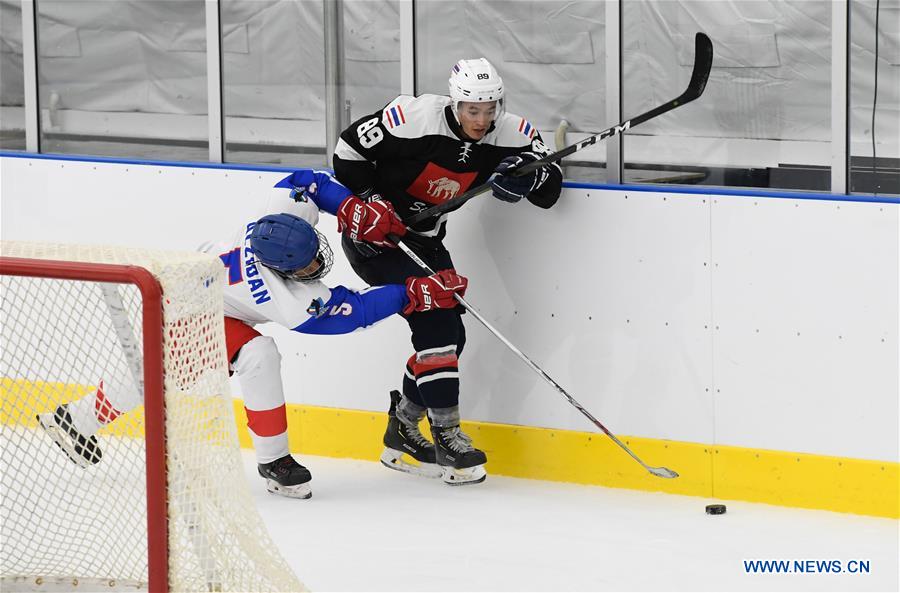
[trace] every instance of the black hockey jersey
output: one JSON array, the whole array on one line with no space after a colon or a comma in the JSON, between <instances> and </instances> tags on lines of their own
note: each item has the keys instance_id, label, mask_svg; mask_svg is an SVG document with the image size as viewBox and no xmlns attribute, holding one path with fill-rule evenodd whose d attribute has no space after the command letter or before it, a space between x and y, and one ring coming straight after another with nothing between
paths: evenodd
<instances>
[{"instance_id":1,"label":"black hockey jersey","mask_svg":"<svg viewBox=\"0 0 900 593\"><path fill-rule=\"evenodd\" d=\"M335 174L339 181L358 194L377 193L392 203L399 216L403 219L434 205L441 203L487 181L500 161L505 157L528 151L543 155L550 153L532 124L520 116L504 113L496 119L484 137L477 142L467 142L453 114L450 97L436 95L408 96L403 95L389 103L383 110L359 119L342 133L334 155ZM550 208L558 200L563 176L558 165L552 164L549 178L538 190L527 196L528 201L542 208ZM443 239L445 231L445 215L420 222L412 228L417 234Z\"/></svg>"}]
</instances>

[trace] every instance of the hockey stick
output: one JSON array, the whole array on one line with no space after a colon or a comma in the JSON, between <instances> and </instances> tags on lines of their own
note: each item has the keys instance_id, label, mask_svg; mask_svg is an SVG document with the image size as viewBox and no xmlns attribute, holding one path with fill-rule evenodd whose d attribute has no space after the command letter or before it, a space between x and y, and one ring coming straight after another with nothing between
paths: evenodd
<instances>
[{"instance_id":1,"label":"hockey stick","mask_svg":"<svg viewBox=\"0 0 900 593\"><path fill-rule=\"evenodd\" d=\"M461 296L455 293L456 300L494 335L533 370L562 395L579 411L616 443L620 447L649 472L655 476L663 478L677 478L678 474L672 470L664 467L653 467L646 464L627 446L623 443L555 381L542 369L520 350L516 347L495 328L471 305ZM429 274L434 274L433 270L397 236L389 235L390 239L396 243L404 253Z\"/></svg>"},{"instance_id":2,"label":"hockey stick","mask_svg":"<svg viewBox=\"0 0 900 593\"><path fill-rule=\"evenodd\" d=\"M100 283L99 286L120 345L132 376L135 386L143 400L144 386L143 357L139 343L136 338L124 303L115 284Z\"/></svg>"},{"instance_id":3,"label":"hockey stick","mask_svg":"<svg viewBox=\"0 0 900 593\"><path fill-rule=\"evenodd\" d=\"M554 162L607 138L621 134L629 129L701 97L708 80L713 60L713 49L712 42L706 34L698 32L695 37L695 59L689 84L685 91L676 98L655 108L546 156L525 165L509 174L517 177L531 172L545 164ZM408 227L430 218L457 208L469 200L491 189L491 182L488 181L452 199L421 211L403 221Z\"/></svg>"}]
</instances>

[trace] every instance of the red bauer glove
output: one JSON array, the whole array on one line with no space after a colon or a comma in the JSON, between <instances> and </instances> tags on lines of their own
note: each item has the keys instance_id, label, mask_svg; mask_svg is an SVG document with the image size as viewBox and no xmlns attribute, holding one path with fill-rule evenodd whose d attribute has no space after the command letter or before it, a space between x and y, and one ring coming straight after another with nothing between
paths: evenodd
<instances>
[{"instance_id":1,"label":"red bauer glove","mask_svg":"<svg viewBox=\"0 0 900 593\"><path fill-rule=\"evenodd\" d=\"M368 243L381 247L397 247L394 243L387 239L387 235L394 234L401 237L406 234L407 229L395 212L390 202L378 200L367 203L355 196L351 195L344 200L337 212L338 232L347 233L351 239Z\"/></svg>"},{"instance_id":2,"label":"red bauer glove","mask_svg":"<svg viewBox=\"0 0 900 593\"><path fill-rule=\"evenodd\" d=\"M458 294L464 296L468 283L467 278L458 274L452 269L446 269L426 277L409 277L406 282L406 290L409 302L403 310L403 314L409 314L413 312L424 312L436 309L454 308L458 303L453 295Z\"/></svg>"}]
</instances>

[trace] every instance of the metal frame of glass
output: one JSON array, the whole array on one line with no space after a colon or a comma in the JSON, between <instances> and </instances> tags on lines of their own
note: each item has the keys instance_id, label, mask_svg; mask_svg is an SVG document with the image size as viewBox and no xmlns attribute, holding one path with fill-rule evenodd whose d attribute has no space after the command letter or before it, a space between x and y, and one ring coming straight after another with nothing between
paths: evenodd
<instances>
[{"instance_id":1,"label":"metal frame of glass","mask_svg":"<svg viewBox=\"0 0 900 593\"><path fill-rule=\"evenodd\" d=\"M37 22L37 8L35 0L22 0L22 30L24 81L25 118L26 148L28 152L40 153L40 118L38 100L38 88L39 82L37 52L38 43Z\"/></svg>"},{"instance_id":2,"label":"metal frame of glass","mask_svg":"<svg viewBox=\"0 0 900 593\"><path fill-rule=\"evenodd\" d=\"M832 7L832 75L831 88L832 106L841 106L831 110L831 193L848 194L849 134L849 93L848 86L849 0L834 0ZM209 161L223 163L225 138L223 104L223 74L221 0L205 0L207 48L209 120ZM325 8L327 113L326 118L326 150L329 155L347 122L342 97L343 80L342 17L343 0L322 0ZM38 86L38 62L37 3L41 0L22 0L23 57L25 86L26 152L40 153L40 116ZM622 121L622 0L605 2L606 23L618 23L618 27L608 27L606 40L607 78L605 89L608 121ZM416 94L416 0L399 0L400 14L400 46L401 94ZM621 138L607 142L607 183L622 184L623 152Z\"/></svg>"},{"instance_id":3,"label":"metal frame of glass","mask_svg":"<svg viewBox=\"0 0 900 593\"><path fill-rule=\"evenodd\" d=\"M223 71L222 46L221 6L219 0L205 0L206 30L207 83L209 139L209 162L221 163L224 159L225 121L223 103Z\"/></svg>"},{"instance_id":4,"label":"metal frame of glass","mask_svg":"<svg viewBox=\"0 0 900 593\"><path fill-rule=\"evenodd\" d=\"M849 153L849 79L848 72L849 62L848 58L849 42L849 0L832 0L832 66L831 89L832 98L831 121L832 129L831 152L831 193L849 193L848 177ZM843 106L843 109L835 109L834 106Z\"/></svg>"}]
</instances>

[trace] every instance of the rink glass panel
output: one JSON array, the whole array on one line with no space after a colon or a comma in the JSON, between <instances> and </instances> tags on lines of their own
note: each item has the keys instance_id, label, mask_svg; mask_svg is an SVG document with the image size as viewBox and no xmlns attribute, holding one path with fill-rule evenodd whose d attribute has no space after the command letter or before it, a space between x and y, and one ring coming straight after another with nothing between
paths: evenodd
<instances>
[{"instance_id":1,"label":"rink glass panel","mask_svg":"<svg viewBox=\"0 0 900 593\"><path fill-rule=\"evenodd\" d=\"M181 161L208 161L208 122L206 44L204 3L200 1L175 2L167 0L116 1L100 0L38 0L38 36L39 104L41 111L41 152L110 156L122 156Z\"/></svg>"},{"instance_id":2,"label":"rink glass panel","mask_svg":"<svg viewBox=\"0 0 900 593\"><path fill-rule=\"evenodd\" d=\"M0 150L25 150L24 113L24 76L22 42L22 25L21 0L0 0Z\"/></svg>"},{"instance_id":3,"label":"rink glass panel","mask_svg":"<svg viewBox=\"0 0 900 593\"><path fill-rule=\"evenodd\" d=\"M223 113L225 118L225 161L307 167L325 166L325 84L323 3L319 0L302 0L291 2L276 0L221 0Z\"/></svg>"},{"instance_id":4,"label":"rink glass panel","mask_svg":"<svg viewBox=\"0 0 900 593\"><path fill-rule=\"evenodd\" d=\"M850 5L850 110L849 114L850 138L850 163L848 172L851 192L900 195L900 108L900 27L897 20L900 15L897 3L881 2L877 18L878 34L876 38L876 0L854 0ZM877 93L875 59L876 39L878 46Z\"/></svg>"},{"instance_id":5,"label":"rink glass panel","mask_svg":"<svg viewBox=\"0 0 900 593\"><path fill-rule=\"evenodd\" d=\"M223 60L223 81L226 147L226 161L312 167L325 167L326 117L324 12L322 0L301 0L297 2L245 0L222 0ZM400 93L400 35L398 0L385 1L344 1L343 6L344 78L343 82L344 104L340 115L345 125L369 113L375 112Z\"/></svg>"},{"instance_id":6,"label":"rink glass panel","mask_svg":"<svg viewBox=\"0 0 900 593\"><path fill-rule=\"evenodd\" d=\"M564 119L569 123L569 142L609 126L606 116L606 87L605 8L602 2L559 2L551 0L527 2L452 0L440 2L420 2L416 4L416 76L418 93L447 94L450 70L459 59L485 57L496 67L504 82L506 106L508 111L524 117L540 130L544 141L552 149L562 148L554 143L553 133ZM570 161L587 162L588 167L580 167L569 172L572 179L605 182L605 143L600 143L573 156Z\"/></svg>"},{"instance_id":7,"label":"rink glass panel","mask_svg":"<svg viewBox=\"0 0 900 593\"><path fill-rule=\"evenodd\" d=\"M344 93L345 103L343 117L350 123L368 114L376 112L400 94L400 29L399 0L365 1L345 1L343 2L344 76ZM432 4L419 2L417 10L424 4Z\"/></svg>"},{"instance_id":8,"label":"rink glass panel","mask_svg":"<svg viewBox=\"0 0 900 593\"><path fill-rule=\"evenodd\" d=\"M751 0L712 2L700 0L650 0L623 3L623 88L626 117L643 112L677 96L686 88L692 68L695 32L704 31L711 37L715 51L713 67L704 95L696 101L640 126L624 136L625 181L822 190L830 189L827 169L805 175L786 170L786 166L800 164L805 171L830 165L831 119L831 1L825 0L798 2L762 2ZM657 168L658 174L639 173Z\"/></svg>"},{"instance_id":9,"label":"rink glass panel","mask_svg":"<svg viewBox=\"0 0 900 593\"><path fill-rule=\"evenodd\" d=\"M694 33L704 31L712 38L717 55L706 93L698 100L624 134L624 182L831 191L832 118L832 3L827 0L758 1L754 0L623 0L619 5L622 22L622 118L632 117L676 96L686 85L692 59ZM208 147L205 4L202 0L175 2L163 0L37 0L38 20L42 151L207 162ZM339 121L325 121L324 4L319 0L221 0L226 156L227 161L292 166L322 166L326 161L325 132L376 109L399 93L401 31L398 0L344 0L343 5L343 106ZM421 0L415 3L416 93L446 93L449 69L457 59L485 56L495 64L506 82L508 107L538 126L551 148L569 144L617 123L607 118L607 12L608 2ZM896 194L898 190L898 39L895 3L882 2L879 27L879 88L875 124L877 162L871 161L876 0L850 1L850 190ZM2 63L0 148L23 149L21 1L0 0L0 59ZM605 182L605 142L566 158L565 176L572 181ZM569 128L559 144L551 137L565 119Z\"/></svg>"}]
</instances>

